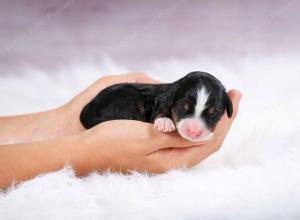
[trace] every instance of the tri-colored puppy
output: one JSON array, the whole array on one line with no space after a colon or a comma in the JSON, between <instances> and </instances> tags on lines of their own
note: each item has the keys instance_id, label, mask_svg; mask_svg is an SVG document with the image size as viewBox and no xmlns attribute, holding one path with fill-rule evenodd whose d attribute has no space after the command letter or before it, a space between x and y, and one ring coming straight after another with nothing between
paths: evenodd
<instances>
[{"instance_id":1,"label":"tri-colored puppy","mask_svg":"<svg viewBox=\"0 0 300 220\"><path fill-rule=\"evenodd\" d=\"M210 74L203 72L191 72L184 77L173 83L167 84L148 84L126 83L118 84L108 87L100 92L91 102L86 105L80 115L80 119L84 127L88 129L100 123L111 120L120 119L127 119L153 123L155 128L162 132L171 132L177 129L178 133L184 138L194 142L208 140L213 136L214 130L217 123L226 110L228 117L232 116L233 110L232 103L220 81Z\"/></svg>"}]
</instances>

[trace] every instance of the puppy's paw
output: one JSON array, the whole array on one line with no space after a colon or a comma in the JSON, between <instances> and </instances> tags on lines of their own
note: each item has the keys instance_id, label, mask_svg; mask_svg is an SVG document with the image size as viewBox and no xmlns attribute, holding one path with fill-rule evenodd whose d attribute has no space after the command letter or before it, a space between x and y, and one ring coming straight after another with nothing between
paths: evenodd
<instances>
[{"instance_id":1,"label":"puppy's paw","mask_svg":"<svg viewBox=\"0 0 300 220\"><path fill-rule=\"evenodd\" d=\"M159 131L164 132L171 132L175 130L176 128L176 127L174 123L171 119L166 117L161 117L163 118L157 118L154 123L154 127Z\"/></svg>"}]
</instances>

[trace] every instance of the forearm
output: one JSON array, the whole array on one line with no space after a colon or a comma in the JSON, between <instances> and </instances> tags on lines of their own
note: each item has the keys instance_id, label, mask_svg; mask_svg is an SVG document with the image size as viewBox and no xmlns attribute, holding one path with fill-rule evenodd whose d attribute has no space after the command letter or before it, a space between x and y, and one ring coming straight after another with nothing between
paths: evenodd
<instances>
[{"instance_id":1,"label":"forearm","mask_svg":"<svg viewBox=\"0 0 300 220\"><path fill-rule=\"evenodd\" d=\"M85 149L84 143L79 136L72 136L67 138L30 143L9 145L0 146L0 188L7 187L13 182L17 183L34 177L42 173L55 171L64 167L66 163L70 164L80 175L87 165L84 164L90 162L85 157L87 156Z\"/></svg>"},{"instance_id":2,"label":"forearm","mask_svg":"<svg viewBox=\"0 0 300 220\"><path fill-rule=\"evenodd\" d=\"M57 138L78 133L84 129L79 122L79 116L78 120L74 120L74 117L71 109L66 106L59 108L55 109L44 112L25 115L5 117L0 117L0 144L11 144L18 143L31 142L49 139Z\"/></svg>"}]
</instances>

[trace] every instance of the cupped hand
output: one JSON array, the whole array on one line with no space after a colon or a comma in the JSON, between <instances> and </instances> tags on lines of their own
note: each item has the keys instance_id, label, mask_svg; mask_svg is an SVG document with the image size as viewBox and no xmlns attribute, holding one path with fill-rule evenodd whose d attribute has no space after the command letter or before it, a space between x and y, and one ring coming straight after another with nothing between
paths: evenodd
<instances>
[{"instance_id":1,"label":"cupped hand","mask_svg":"<svg viewBox=\"0 0 300 220\"><path fill-rule=\"evenodd\" d=\"M218 150L221 146L238 112L238 108L241 97L241 93L235 89L228 92L232 101L234 109L233 116L229 119L225 113L217 125L213 138L206 142L193 143L185 140L179 136L177 132L169 133L162 133L157 131L153 126L153 124L127 120L115 120L102 123L83 133L82 138L86 151L86 159L90 162L80 170L81 173L86 173L90 170L104 170L109 168L114 171L126 172L130 170L146 171L153 173L158 173L167 171L171 169L185 167L190 167L196 164Z\"/></svg>"}]
</instances>

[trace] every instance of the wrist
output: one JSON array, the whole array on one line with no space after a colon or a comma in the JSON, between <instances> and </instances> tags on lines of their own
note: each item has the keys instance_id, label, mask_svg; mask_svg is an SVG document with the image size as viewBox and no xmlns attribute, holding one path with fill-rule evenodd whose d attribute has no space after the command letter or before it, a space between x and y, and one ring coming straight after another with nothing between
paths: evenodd
<instances>
[{"instance_id":1,"label":"wrist","mask_svg":"<svg viewBox=\"0 0 300 220\"><path fill-rule=\"evenodd\" d=\"M88 130L77 135L71 137L73 144L70 160L70 163L76 172L77 175L82 176L94 171L102 171L108 168L107 158L106 155L100 133L97 133L97 138L92 130Z\"/></svg>"}]
</instances>

